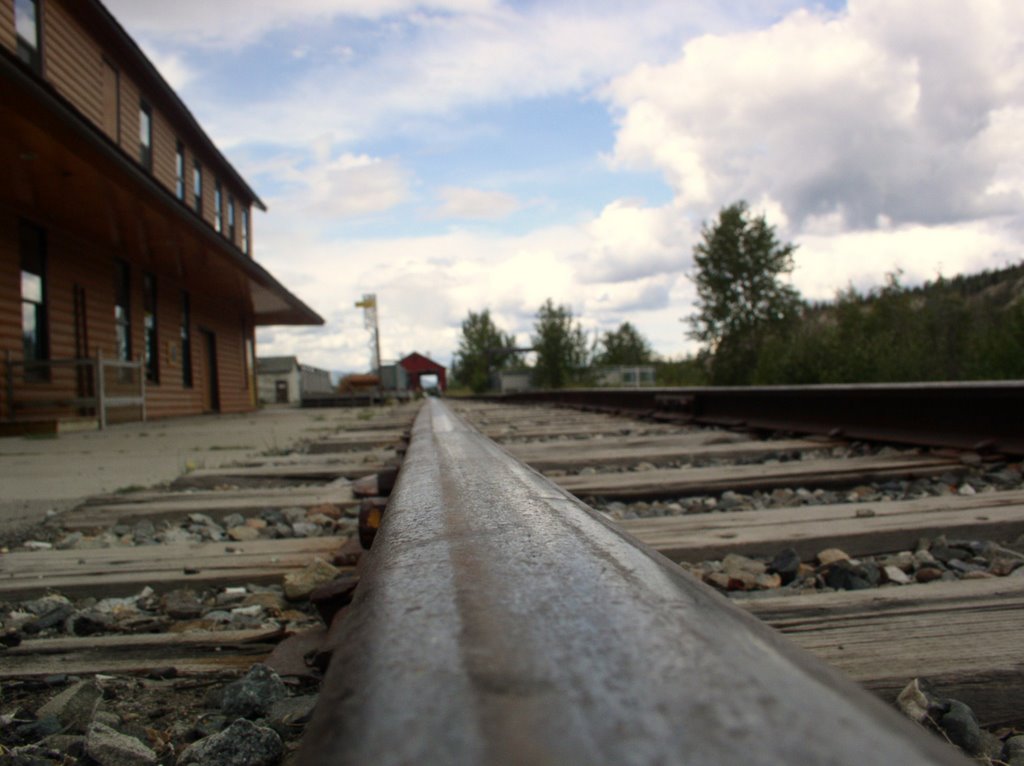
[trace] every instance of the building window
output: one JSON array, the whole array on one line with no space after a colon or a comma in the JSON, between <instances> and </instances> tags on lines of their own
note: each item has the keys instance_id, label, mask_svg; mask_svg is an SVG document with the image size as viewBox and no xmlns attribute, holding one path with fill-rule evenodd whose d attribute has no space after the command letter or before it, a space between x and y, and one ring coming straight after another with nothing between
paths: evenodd
<instances>
[{"instance_id":1,"label":"building window","mask_svg":"<svg viewBox=\"0 0 1024 766\"><path fill-rule=\"evenodd\" d=\"M193 174L193 181L194 201L195 211L202 217L202 168L200 163L197 159L194 163Z\"/></svg>"},{"instance_id":2,"label":"building window","mask_svg":"<svg viewBox=\"0 0 1024 766\"><path fill-rule=\"evenodd\" d=\"M157 320L157 285L155 277L150 274L144 274L143 279L144 338L144 360L147 380L154 383L159 383L159 354Z\"/></svg>"},{"instance_id":3,"label":"building window","mask_svg":"<svg viewBox=\"0 0 1024 766\"><path fill-rule=\"evenodd\" d=\"M116 358L123 361L130 361L132 350L130 301L130 294L131 290L129 265L123 260L115 259L115 324Z\"/></svg>"},{"instance_id":4,"label":"building window","mask_svg":"<svg viewBox=\"0 0 1024 766\"><path fill-rule=\"evenodd\" d=\"M214 224L216 232L221 233L223 229L223 208L221 184L219 180L215 180L214 201Z\"/></svg>"},{"instance_id":5,"label":"building window","mask_svg":"<svg viewBox=\"0 0 1024 766\"><path fill-rule=\"evenodd\" d=\"M152 110L149 104L144 101L140 101L139 114L139 132L140 148L139 161L146 170L152 172Z\"/></svg>"},{"instance_id":6,"label":"building window","mask_svg":"<svg viewBox=\"0 0 1024 766\"><path fill-rule=\"evenodd\" d=\"M241 212L241 248L244 253L249 254L249 215L248 208L243 208Z\"/></svg>"},{"instance_id":7,"label":"building window","mask_svg":"<svg viewBox=\"0 0 1024 766\"><path fill-rule=\"evenodd\" d=\"M228 196L227 211L228 232L227 235L229 240L233 243L235 242L235 202L233 197L230 193Z\"/></svg>"},{"instance_id":8,"label":"building window","mask_svg":"<svg viewBox=\"0 0 1024 766\"><path fill-rule=\"evenodd\" d=\"M37 73L41 72L40 38L39 5L37 0L15 0L14 5L17 48L17 56Z\"/></svg>"},{"instance_id":9,"label":"building window","mask_svg":"<svg viewBox=\"0 0 1024 766\"><path fill-rule=\"evenodd\" d=\"M26 380L49 380L49 370L46 366L32 363L45 362L49 357L47 316L46 255L45 230L22 220L19 229L19 244L21 264L21 291L23 356Z\"/></svg>"},{"instance_id":10,"label":"building window","mask_svg":"<svg viewBox=\"0 0 1024 766\"><path fill-rule=\"evenodd\" d=\"M184 388L192 388L193 382L191 339L190 296L185 290L181 292L181 322L180 333L181 349L182 381Z\"/></svg>"},{"instance_id":11,"label":"building window","mask_svg":"<svg viewBox=\"0 0 1024 766\"><path fill-rule=\"evenodd\" d=\"M176 181L175 192L178 199L183 201L185 197L185 149L182 141L177 141L176 145L175 164L175 169Z\"/></svg>"}]
</instances>

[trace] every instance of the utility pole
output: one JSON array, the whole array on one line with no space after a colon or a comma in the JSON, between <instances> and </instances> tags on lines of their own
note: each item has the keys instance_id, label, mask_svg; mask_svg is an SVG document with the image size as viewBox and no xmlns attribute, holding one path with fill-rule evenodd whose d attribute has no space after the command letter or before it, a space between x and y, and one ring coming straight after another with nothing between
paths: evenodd
<instances>
[{"instance_id":1,"label":"utility pole","mask_svg":"<svg viewBox=\"0 0 1024 766\"><path fill-rule=\"evenodd\" d=\"M355 307L364 309L364 327L370 331L371 364L375 365L373 372L380 375L381 369L381 359L376 294L363 294L362 300L355 303Z\"/></svg>"}]
</instances>

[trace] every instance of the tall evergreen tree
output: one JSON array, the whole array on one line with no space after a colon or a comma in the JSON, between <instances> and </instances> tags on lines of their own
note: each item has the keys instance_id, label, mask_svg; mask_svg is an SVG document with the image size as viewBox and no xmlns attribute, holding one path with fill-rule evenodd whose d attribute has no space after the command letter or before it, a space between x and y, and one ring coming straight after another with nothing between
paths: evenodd
<instances>
[{"instance_id":1,"label":"tall evergreen tree","mask_svg":"<svg viewBox=\"0 0 1024 766\"><path fill-rule=\"evenodd\" d=\"M605 365L642 365L650 363L653 358L653 351L650 344L646 339L630 322L626 321L621 324L618 329L603 333L600 342L601 349L598 353L594 362Z\"/></svg>"},{"instance_id":2,"label":"tall evergreen tree","mask_svg":"<svg viewBox=\"0 0 1024 766\"><path fill-rule=\"evenodd\" d=\"M459 341L459 348L453 360L453 377L457 385L465 385L476 393L482 393L490 388L493 374L511 364L514 359L515 338L497 328L490 316L488 308L479 313L470 311L466 320L461 323L462 335Z\"/></svg>"},{"instance_id":3,"label":"tall evergreen tree","mask_svg":"<svg viewBox=\"0 0 1024 766\"><path fill-rule=\"evenodd\" d=\"M586 334L578 322L574 322L571 309L563 305L555 306L550 298L538 310L534 334L531 339L537 358L533 376L535 385L542 388L559 388L575 382L580 382L586 377L589 358Z\"/></svg>"},{"instance_id":4,"label":"tall evergreen tree","mask_svg":"<svg viewBox=\"0 0 1024 766\"><path fill-rule=\"evenodd\" d=\"M742 384L750 382L756 365L759 346L766 334L797 315L801 302L797 290L781 281L780 276L792 271L795 245L779 243L773 226L768 225L763 215L752 217L745 202L740 201L720 211L717 222L702 227L702 240L694 248L695 281L698 297L696 314L690 318L690 336L704 344L704 353L710 357L712 382L719 384Z\"/></svg>"}]
</instances>

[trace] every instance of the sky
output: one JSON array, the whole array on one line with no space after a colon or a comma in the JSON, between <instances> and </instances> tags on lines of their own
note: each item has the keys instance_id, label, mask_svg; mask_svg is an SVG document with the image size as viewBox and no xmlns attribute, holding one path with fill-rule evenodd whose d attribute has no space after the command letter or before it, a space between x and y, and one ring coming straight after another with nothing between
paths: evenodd
<instances>
[{"instance_id":1,"label":"sky","mask_svg":"<svg viewBox=\"0 0 1024 766\"><path fill-rule=\"evenodd\" d=\"M359 300L367 292L377 295L382 355L387 362L416 350L448 366L469 312L489 309L497 326L527 346L538 309L547 298L569 307L591 337L631 321L665 358L694 352L684 320L694 312L692 249L720 209L742 199L775 226L778 239L798 245L791 281L807 299L827 300L849 285L867 291L898 271L906 284L1019 263L1024 252L1024 5L1016 0L855 0L844 3L787 0L362 0L104 0L270 210L254 215L254 257L327 321L325 327L259 328L258 355L298 355L300 362L336 371L366 371L372 361Z\"/></svg>"}]
</instances>

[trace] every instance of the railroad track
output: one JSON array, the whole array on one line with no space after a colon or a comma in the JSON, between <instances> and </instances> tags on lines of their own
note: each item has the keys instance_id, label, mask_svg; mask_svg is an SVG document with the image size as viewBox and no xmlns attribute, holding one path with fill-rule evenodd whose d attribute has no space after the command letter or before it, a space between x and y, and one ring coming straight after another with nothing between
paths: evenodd
<instances>
[{"instance_id":1,"label":"railroad track","mask_svg":"<svg viewBox=\"0 0 1024 766\"><path fill-rule=\"evenodd\" d=\"M6 657L17 665L3 677L29 681L53 673L56 656L65 672L142 674L171 666L183 681L220 674L234 678L254 661L265 660L283 675L318 677L307 660L331 658L312 722L303 735L299 763L511 762L696 763L957 763L958 754L884 705L915 677L929 677L944 695L966 701L988 727L1022 725L1024 674L1019 641L1024 583L1010 544L1024 531L1024 491L1013 453L1021 438L1012 415L995 421L987 411L1020 401L1020 388L1001 386L976 409L983 434L959 424L944 436L933 426L915 440L897 423L905 441L935 445L941 436L959 450L865 445L860 429L825 417L799 435L773 433L779 423L664 391L574 402L592 412L516 403L428 402L407 442L411 410L369 423L354 421L310 442L302 453L184 477L175 491L142 493L90 503L65 521L73 531L204 513L217 519L292 507L339 509L335 534L354 532L356 510L371 552L317 597L328 631L297 620L217 637L200 631L187 642L148 637L147 650L112 636L88 653L70 637L28 640ZM143 551L16 553L3 561L4 599L36 596L53 587L73 594L117 594L144 578L171 590L189 584L225 592L248 580L269 585L320 557L350 564L356 557L351 543L337 556L338 538L316 537L194 549L158 555ZM884 555L923 550L922 537L950 549L967 540L986 546L987 563L1007 576L978 576L980 558L938 581L850 590L820 587L835 568L855 576L877 559L877 584L886 582ZM802 568L785 584L772 560L788 549ZM855 562L823 565L816 558L832 548ZM394 458L407 455L390 500L381 499L394 482ZM929 568L903 560L908 579Z\"/></svg>"}]
</instances>

